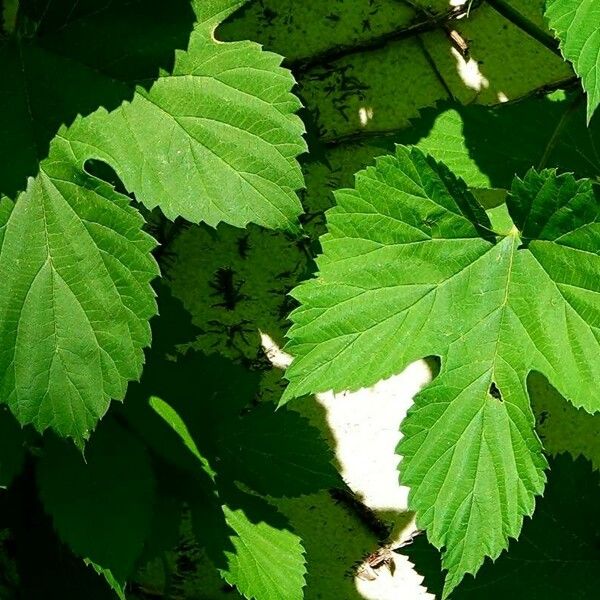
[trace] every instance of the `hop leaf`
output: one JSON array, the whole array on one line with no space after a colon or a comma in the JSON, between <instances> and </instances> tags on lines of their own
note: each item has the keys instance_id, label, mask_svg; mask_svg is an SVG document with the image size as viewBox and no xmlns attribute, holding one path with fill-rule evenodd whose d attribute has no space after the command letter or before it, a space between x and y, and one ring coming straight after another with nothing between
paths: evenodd
<instances>
[{"instance_id":1,"label":"hop leaf","mask_svg":"<svg viewBox=\"0 0 600 600\"><path fill-rule=\"evenodd\" d=\"M487 555L495 559L522 527L523 516L534 512L534 496L543 490L545 466L526 389L526 377L531 370L543 372L557 389L574 404L592 412L600 407L596 386L600 376L600 287L597 276L600 265L600 203L589 181L549 171L529 171L522 181L516 178L507 205L515 225L506 236L496 236L488 217L462 183L441 164L416 150L398 147L396 155L379 159L376 166L356 175L356 189L337 192L337 206L328 212L328 233L323 238L318 277L299 286L293 293L301 306L293 312L288 349L296 358L287 372L290 383L283 400L308 393L365 387L402 370L414 360L435 354L441 358L441 374L419 395L403 425L404 440L400 443L402 482L412 488L410 504L434 546L445 547L444 566L449 571L444 595L448 595L466 573L475 573Z\"/></svg>"},{"instance_id":2,"label":"hop leaf","mask_svg":"<svg viewBox=\"0 0 600 600\"><path fill-rule=\"evenodd\" d=\"M143 362L143 348L150 344L149 318L157 311L149 282L159 273L151 254L155 242L142 231L143 220L127 198L84 170L90 158L107 162L118 173L128 190L150 209L159 206L169 218L182 217L215 225L222 220L241 227L252 221L270 227L295 229L301 206L295 192L303 183L296 156L304 150L303 127L295 112L301 104L290 92L294 82L290 72L280 67L281 58L250 42L218 43L212 35L217 24L243 2L239 0L216 0L196 6L198 19L186 52L178 52L172 75L164 73L148 91L139 87L131 101L110 112L102 108L62 129L51 144L48 157L39 164L39 172L15 202L5 199L0 205L0 275L6 283L0 303L0 393L22 425L32 423L40 432L50 427L82 444L107 410L111 399L123 400L128 382L139 378Z\"/></svg>"},{"instance_id":3,"label":"hop leaf","mask_svg":"<svg viewBox=\"0 0 600 600\"><path fill-rule=\"evenodd\" d=\"M86 449L85 459L73 446L55 438L49 439L37 472L40 496L45 509L52 518L59 537L68 544L75 553L91 564L96 571L104 576L111 587L121 586L133 570L151 528L155 496L155 481L149 458L143 445L113 421L105 421Z\"/></svg>"},{"instance_id":4,"label":"hop leaf","mask_svg":"<svg viewBox=\"0 0 600 600\"><path fill-rule=\"evenodd\" d=\"M583 87L588 96L587 107L587 118L589 123L597 107L600 103L600 4L595 0L548 0L546 8L546 16L551 27L560 41L560 47L564 57L572 63L577 74L582 80Z\"/></svg>"},{"instance_id":5,"label":"hop leaf","mask_svg":"<svg viewBox=\"0 0 600 600\"><path fill-rule=\"evenodd\" d=\"M302 207L295 192L304 183L296 157L306 149L302 136L304 128L296 113L301 103L291 92L294 80L290 72L280 67L281 56L261 50L260 45L250 42L217 43L212 34L220 20L243 2L219 0L199 9L199 21L191 35L187 52L177 52L173 74L163 74L149 90L138 89L133 99L110 113L101 109L86 119L78 120L69 130L68 139L82 154L82 161L92 158L104 161L114 168L127 188L151 210L158 206L170 220L180 216L192 222L204 221L213 227L222 221L241 227L253 222L267 227L294 229Z\"/></svg>"},{"instance_id":6,"label":"hop leaf","mask_svg":"<svg viewBox=\"0 0 600 600\"><path fill-rule=\"evenodd\" d=\"M58 138L53 145L50 158L41 163L39 176L30 180L27 190L13 203L4 199L0 206L0 276L4 282L4 291L0 298L0 387L2 398L22 424L31 423L41 431L51 426L58 434L83 442L108 408L111 398L123 399L129 380L138 378L143 364L143 348L150 343L149 319L156 311L154 296L149 283L159 272L150 252L156 243L142 231L143 218L129 204L129 199L117 193L108 185L79 171L74 163L72 150L65 140Z\"/></svg>"}]
</instances>

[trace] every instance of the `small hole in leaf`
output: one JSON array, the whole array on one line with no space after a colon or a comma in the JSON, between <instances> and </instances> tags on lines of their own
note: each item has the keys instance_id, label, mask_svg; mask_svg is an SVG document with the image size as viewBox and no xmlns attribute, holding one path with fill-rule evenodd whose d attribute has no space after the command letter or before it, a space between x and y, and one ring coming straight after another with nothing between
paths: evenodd
<instances>
[{"instance_id":1,"label":"small hole in leaf","mask_svg":"<svg viewBox=\"0 0 600 600\"><path fill-rule=\"evenodd\" d=\"M118 192L127 196L127 191L116 172L110 165L103 161L94 159L87 159L84 164L84 169L86 173L109 184Z\"/></svg>"},{"instance_id":2,"label":"small hole in leaf","mask_svg":"<svg viewBox=\"0 0 600 600\"><path fill-rule=\"evenodd\" d=\"M494 382L490 385L489 393L492 397L502 402L503 400L502 395L500 391Z\"/></svg>"}]
</instances>

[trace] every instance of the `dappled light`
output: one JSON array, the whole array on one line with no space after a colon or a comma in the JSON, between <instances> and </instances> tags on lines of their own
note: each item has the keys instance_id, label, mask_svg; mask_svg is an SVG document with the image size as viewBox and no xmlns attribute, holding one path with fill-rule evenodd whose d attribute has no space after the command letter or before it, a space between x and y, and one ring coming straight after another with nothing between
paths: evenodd
<instances>
[{"instance_id":1,"label":"dappled light","mask_svg":"<svg viewBox=\"0 0 600 600\"><path fill-rule=\"evenodd\" d=\"M458 73L466 87L479 92L489 87L489 80L481 73L479 63L472 57L465 57L456 47L451 47L450 51L456 61L456 65Z\"/></svg>"},{"instance_id":2,"label":"dappled light","mask_svg":"<svg viewBox=\"0 0 600 600\"><path fill-rule=\"evenodd\" d=\"M0 5L0 558L0 600L199 600L471 600L596 599L600 588L600 527L594 526L600 494L600 396L600 208L597 185L600 180L599 0L172 0L4 0Z\"/></svg>"},{"instance_id":3,"label":"dappled light","mask_svg":"<svg viewBox=\"0 0 600 600\"><path fill-rule=\"evenodd\" d=\"M415 532L414 520L408 510L408 488L398 485L398 456L393 452L400 439L399 425L412 402L412 397L432 379L431 367L424 361L418 361L411 365L402 373L382 381L371 387L352 392L322 393L316 395L317 402L325 409L326 422L335 442L336 455L343 478L365 507L384 521L394 523L389 539L390 548L397 547ZM386 600L401 591L418 586L418 577L404 558L398 557L395 569L383 569L371 578L369 570L358 568L355 583L360 594L364 599ZM292 357L280 349L268 334L261 332L261 338L264 351L272 364L278 368L285 368L291 364ZM315 413L313 409L303 403L297 408L302 412L308 408L307 416ZM429 597L423 592L423 598Z\"/></svg>"},{"instance_id":4,"label":"dappled light","mask_svg":"<svg viewBox=\"0 0 600 600\"><path fill-rule=\"evenodd\" d=\"M374 111L372 107L360 107L358 112L359 116L359 119L361 126L366 127L371 119L372 120L374 115Z\"/></svg>"}]
</instances>

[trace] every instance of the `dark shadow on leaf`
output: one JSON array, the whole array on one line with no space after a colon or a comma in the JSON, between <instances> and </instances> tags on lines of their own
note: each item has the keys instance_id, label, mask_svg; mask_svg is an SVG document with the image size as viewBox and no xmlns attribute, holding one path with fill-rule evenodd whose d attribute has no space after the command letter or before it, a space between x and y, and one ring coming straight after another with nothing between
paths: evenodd
<instances>
[{"instance_id":1,"label":"dark shadow on leaf","mask_svg":"<svg viewBox=\"0 0 600 600\"><path fill-rule=\"evenodd\" d=\"M40 161L47 156L49 144L61 125L70 125L77 115L87 115L101 107L111 110L132 97L136 85L150 86L161 70L172 70L176 49L186 49L195 16L188 0L176 0L166 3L159 0L129 2L106 0L100 2L65 0L46 2L30 0L20 3L17 18L17 34L0 40L0 68L3 74L3 85L0 91L0 153L5 158L0 164L0 192L12 197L26 186L26 178L37 173Z\"/></svg>"},{"instance_id":2,"label":"dark shadow on leaf","mask_svg":"<svg viewBox=\"0 0 600 600\"><path fill-rule=\"evenodd\" d=\"M113 418L105 418L97 429L82 455L74 445L51 434L46 435L43 453L36 470L39 494L46 511L51 516L56 530L63 541L82 559L89 559L101 567L110 569L116 580L122 583L131 575L152 527L152 517L155 499L155 485L154 474L145 447Z\"/></svg>"},{"instance_id":3,"label":"dark shadow on leaf","mask_svg":"<svg viewBox=\"0 0 600 600\"><path fill-rule=\"evenodd\" d=\"M49 598L59 598L63 600L116 600L116 595L108 586L103 578L95 573L91 567L86 567L81 559L73 555L67 546L57 538L50 519L44 512L36 494L32 465L29 464L24 474L16 480L15 485L7 492L0 496L0 527L4 529L6 534L0 544L0 552L3 562L2 574L0 578L0 595L7 600L45 600ZM9 565L13 566L14 570L11 575Z\"/></svg>"},{"instance_id":4,"label":"dark shadow on leaf","mask_svg":"<svg viewBox=\"0 0 600 600\"><path fill-rule=\"evenodd\" d=\"M583 95L576 92L571 92L565 95L535 95L517 102L488 107L473 105L464 106L451 103L442 103L435 107L423 110L419 119L413 122L414 126L399 134L394 141L407 144L420 144L429 136L424 149L435 154L436 150L461 151L452 135L456 127L463 134L469 157L489 180L489 187L509 189L514 176L524 176L532 165L537 168L558 168L562 171L573 171L577 176L597 178L600 174L600 155L596 146L600 127L600 119L597 115L587 129L585 118L585 104ZM444 160L444 154L437 157Z\"/></svg>"},{"instance_id":5,"label":"dark shadow on leaf","mask_svg":"<svg viewBox=\"0 0 600 600\"><path fill-rule=\"evenodd\" d=\"M101 180L112 186L117 192L123 195L128 195L128 192L113 167L104 161L93 159L89 159L84 162L83 168L85 172L91 176Z\"/></svg>"}]
</instances>

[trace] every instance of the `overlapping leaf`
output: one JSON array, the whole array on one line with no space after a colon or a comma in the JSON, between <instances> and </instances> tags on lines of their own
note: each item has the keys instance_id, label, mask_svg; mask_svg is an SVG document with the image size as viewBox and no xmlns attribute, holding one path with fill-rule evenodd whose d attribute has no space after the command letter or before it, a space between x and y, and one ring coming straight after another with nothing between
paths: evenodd
<instances>
[{"instance_id":1,"label":"overlapping leaf","mask_svg":"<svg viewBox=\"0 0 600 600\"><path fill-rule=\"evenodd\" d=\"M4 3L8 14L0 35L0 68L4 76L0 92L0 153L4 158L0 167L0 192L12 196L26 187L27 177L37 174L40 161L47 157L49 144L62 124L70 125L78 114L88 115L101 106L111 110L133 95L137 83L148 87L159 74L159 69L172 70L175 48L186 49L195 15L189 0L174 0L166 4L160 0L134 0L127 2L108 0L54 0L50 3L33 0Z\"/></svg>"},{"instance_id":2,"label":"overlapping leaf","mask_svg":"<svg viewBox=\"0 0 600 600\"><path fill-rule=\"evenodd\" d=\"M207 549L225 581L235 586L246 598L260 600L275 600L282 597L300 600L303 596L305 565L304 551L300 538L290 530L289 526L276 509L257 496L239 493L224 479L221 483L211 464L198 448L186 424L179 414L165 402L157 398L151 398L150 404L160 417L173 429L189 452L197 459L196 466L204 474L205 488L200 493L193 490L188 491L198 542ZM216 422L211 425L226 428L228 423ZM247 452L248 448L237 448L240 453ZM213 463L219 464L212 455Z\"/></svg>"},{"instance_id":3,"label":"overlapping leaf","mask_svg":"<svg viewBox=\"0 0 600 600\"><path fill-rule=\"evenodd\" d=\"M314 492L339 483L339 478L331 462L332 454L315 427L291 410L276 411L271 403L255 407L252 401L257 392L258 380L257 375L220 357L189 351L175 362L163 358L178 336L164 335L162 320L177 324L185 313L181 305L170 297L167 289L162 287L158 302L162 317L155 320L153 327L161 344L153 348L141 382L131 386L126 403L119 409L138 434L171 469L178 469L182 498L192 509L196 536L226 581L237 587L246 597L267 600L278 598L301 598L305 571L305 558L301 540L275 508L256 494L291 496ZM239 492L238 483L251 490L252 494ZM263 475L265 461L271 466Z\"/></svg>"},{"instance_id":4,"label":"overlapping leaf","mask_svg":"<svg viewBox=\"0 0 600 600\"><path fill-rule=\"evenodd\" d=\"M150 209L159 206L166 216L173 219L179 215L191 221L203 221L213 226L222 221L242 227L251 222L274 228L294 229L301 207L295 191L302 186L302 176L296 158L305 148L302 123L294 113L301 107L299 101L290 91L295 82L290 72L280 67L281 56L261 50L257 44L249 42L219 43L213 38L213 30L221 19L245 1L220 0L200 4L198 10L199 22L192 33L187 51L177 53L173 74L163 74L147 92L139 87L132 101L109 113L102 109L87 119L77 121L67 133L70 142L89 158L104 160L113 167L127 188Z\"/></svg>"},{"instance_id":5,"label":"overlapping leaf","mask_svg":"<svg viewBox=\"0 0 600 600\"><path fill-rule=\"evenodd\" d=\"M308 393L361 388L400 371L412 361L431 354L442 357L441 375L418 397L403 426L401 481L412 488L410 504L434 545L445 548L444 565L448 572L446 596L467 573L476 573L485 556L498 557L510 537L518 536L524 515L533 513L535 495L543 491L545 462L533 426L534 421L526 389L526 375L532 370L542 371L571 402L592 412L600 407L595 386L600 376L600 307L597 284L600 204L590 182L549 171L530 171L522 181L516 179L507 205L515 225L508 235L497 237L487 216L463 184L443 166L414 149L399 147L395 156L380 158L375 166L357 174L356 189L337 192L337 206L328 212L328 234L322 238L323 254L318 260L318 277L299 286L293 293L301 306L293 312L288 349L295 358L287 373L290 383L283 400Z\"/></svg>"},{"instance_id":6,"label":"overlapping leaf","mask_svg":"<svg viewBox=\"0 0 600 600\"><path fill-rule=\"evenodd\" d=\"M50 148L49 157L39 164L39 173L16 201L2 200L0 227L0 275L7 286L0 302L0 338L4 347L0 355L0 392L21 423L33 423L40 431L50 426L62 435L84 441L107 410L111 398L123 399L128 381L139 378L144 348L150 341L148 321L156 309L148 282L158 273L150 253L154 242L141 231L142 220L124 196L85 172L85 163L91 158L106 160L118 173L129 190L151 209L159 205L167 216L201 220L213 225L222 220L241 226L253 221L272 227L293 228L301 209L295 191L303 183L296 157L304 148L301 121L293 114L300 102L289 92L294 82L289 72L279 67L280 58L249 42L219 44L211 35L218 22L243 1L220 0L198 5L198 22L190 38L188 50L177 55L172 75L164 75L147 91L138 87L132 101L111 112L102 109L62 129ZM68 48L82 41L81 26L70 24L75 40ZM55 16L52 12L35 24L51 28ZM87 18L90 5L74 7Z\"/></svg>"},{"instance_id":7,"label":"overlapping leaf","mask_svg":"<svg viewBox=\"0 0 600 600\"><path fill-rule=\"evenodd\" d=\"M85 440L108 408L111 398L123 399L128 380L139 378L143 361L143 348L150 343L149 319L155 312L154 296L149 283L159 271L150 254L155 242L142 231L143 219L129 203L129 199L117 193L108 185L80 171L74 163L73 149L65 139L59 137L53 145L50 158L41 164L39 176L29 181L28 189L14 203L2 199L0 222L0 277L3 282L3 293L0 299L0 389L3 399L21 423L33 423L40 432L49 427L80 442Z\"/></svg>"},{"instance_id":8,"label":"overlapping leaf","mask_svg":"<svg viewBox=\"0 0 600 600\"><path fill-rule=\"evenodd\" d=\"M559 40L563 56L572 63L576 72L582 80L583 87L588 96L587 107L587 118L589 122L600 102L600 4L595 0L548 0L546 7L546 17Z\"/></svg>"},{"instance_id":9,"label":"overlapping leaf","mask_svg":"<svg viewBox=\"0 0 600 600\"><path fill-rule=\"evenodd\" d=\"M291 59L290 64L296 69L300 96L308 107L321 139L338 143L345 139L357 139L366 134L387 133L408 127L420 110L444 100L455 100L462 104L496 104L505 99L516 100L546 85L554 86L573 77L572 70L553 49L554 41L543 20L544 0L511 1L509 11L501 10L508 2L451 3L447 0L412 0L408 2L393 0L340 0L325 5L319 0L307 0L301 4L288 0L262 0L250 4L222 26L218 33L226 39L252 39ZM448 36L453 30L463 48Z\"/></svg>"},{"instance_id":10,"label":"overlapping leaf","mask_svg":"<svg viewBox=\"0 0 600 600\"><path fill-rule=\"evenodd\" d=\"M580 600L591 600L597 597L600 568L600 552L598 546L600 532L596 515L600 492L600 479L584 458L573 460L566 455L560 455L550 460L551 471L544 497L540 499L534 517L526 522L519 540L511 542L508 552L493 563L488 560L475 579L469 577L457 588L455 596L460 600L503 600L509 597L515 600L546 600L550 598L576 598ZM416 570L425 578L423 584L431 594L441 594L443 586L439 553L428 544L424 536L420 536L402 551L415 565Z\"/></svg>"},{"instance_id":11,"label":"overlapping leaf","mask_svg":"<svg viewBox=\"0 0 600 600\"><path fill-rule=\"evenodd\" d=\"M550 167L573 172L577 175L594 178L600 178L600 152L596 141L600 132L600 118L595 118L586 126L584 102L582 96L559 91L546 96L529 98L517 103L495 107L469 106L454 106L426 109L410 129L400 133L395 140L400 143L414 143L425 152L442 161L472 188L509 188L515 175L523 176L532 165L539 170Z\"/></svg>"},{"instance_id":12,"label":"overlapping leaf","mask_svg":"<svg viewBox=\"0 0 600 600\"><path fill-rule=\"evenodd\" d=\"M233 509L223 506L226 522L235 533L231 539L235 552L227 552L228 567L223 573L225 580L235 585L246 598L255 598L259 600L277 600L284 598L291 600L302 600L303 594L305 567L304 551L300 538L284 526L263 521L252 521L242 508ZM263 511L266 506L270 513L276 513L275 509L263 503ZM258 500L248 497L247 501L253 500L255 505Z\"/></svg>"},{"instance_id":13,"label":"overlapping leaf","mask_svg":"<svg viewBox=\"0 0 600 600\"><path fill-rule=\"evenodd\" d=\"M38 469L39 492L45 509L52 518L59 537L69 545L74 553L94 564L94 569L105 576L112 587L123 584L132 571L137 559L142 552L144 542L150 530L154 506L155 482L146 449L116 422L107 421L98 431L86 450L85 459L76 449L62 441L52 440L46 445L44 455Z\"/></svg>"}]
</instances>

